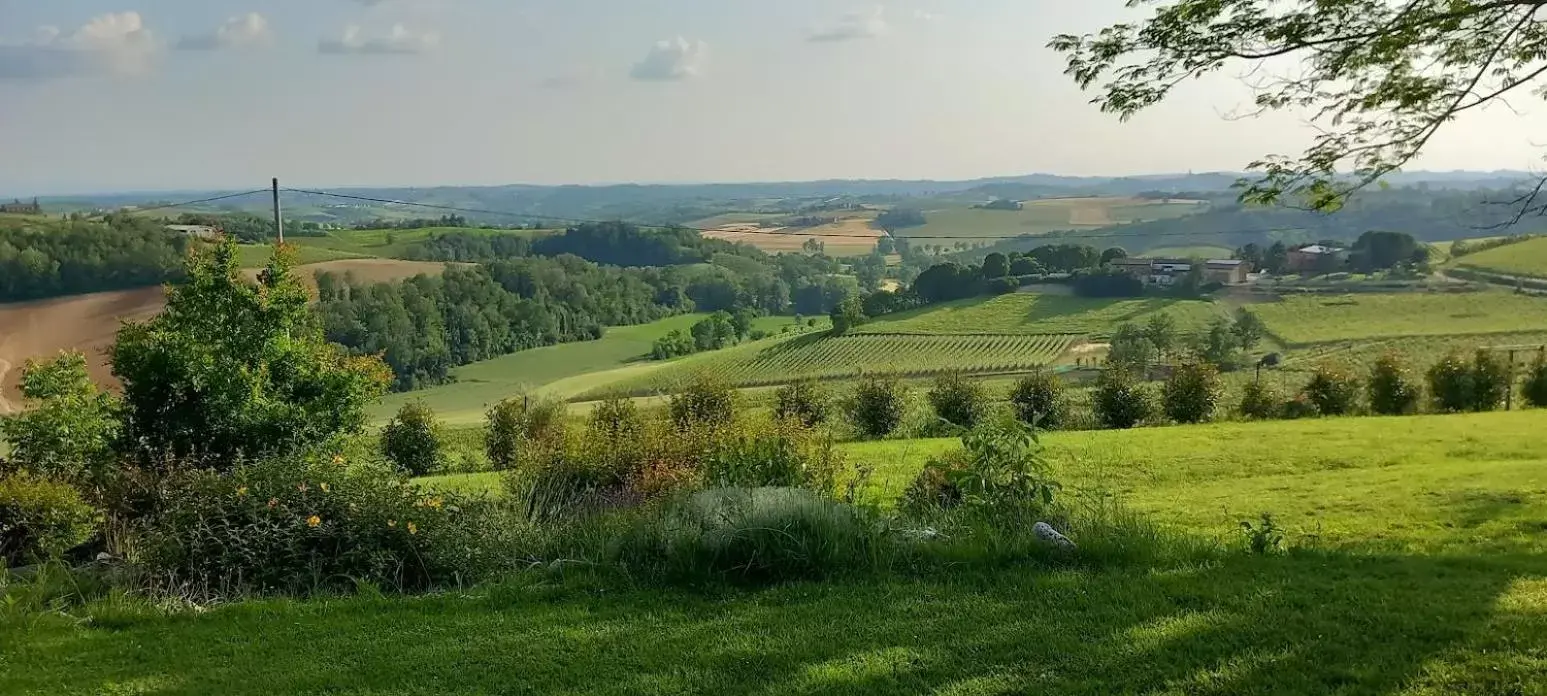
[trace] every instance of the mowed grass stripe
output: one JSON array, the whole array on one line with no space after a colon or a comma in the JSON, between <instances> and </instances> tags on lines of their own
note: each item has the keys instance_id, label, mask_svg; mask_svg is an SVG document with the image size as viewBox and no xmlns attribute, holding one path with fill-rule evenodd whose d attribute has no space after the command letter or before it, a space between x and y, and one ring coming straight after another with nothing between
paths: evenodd
<instances>
[{"instance_id":1,"label":"mowed grass stripe","mask_svg":"<svg viewBox=\"0 0 1547 696\"><path fill-rule=\"evenodd\" d=\"M854 335L838 337L806 335L770 344L760 343L697 356L652 373L587 392L580 399L600 398L612 394L643 394L671 391L700 376L708 376L738 387L764 386L806 379L843 379L865 374L904 376L924 376L957 370L978 374L1025 371L1053 363L1083 337L1079 335Z\"/></svg>"}]
</instances>

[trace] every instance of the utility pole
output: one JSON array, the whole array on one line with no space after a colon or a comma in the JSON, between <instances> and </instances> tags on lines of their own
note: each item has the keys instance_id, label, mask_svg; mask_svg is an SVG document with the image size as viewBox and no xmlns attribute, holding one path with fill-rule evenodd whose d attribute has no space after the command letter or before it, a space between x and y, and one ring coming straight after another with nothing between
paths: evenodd
<instances>
[{"instance_id":1,"label":"utility pole","mask_svg":"<svg viewBox=\"0 0 1547 696\"><path fill-rule=\"evenodd\" d=\"M278 244L284 244L284 235L281 206L279 184L277 177L272 179L272 194L274 221L276 226L277 240Z\"/></svg>"}]
</instances>

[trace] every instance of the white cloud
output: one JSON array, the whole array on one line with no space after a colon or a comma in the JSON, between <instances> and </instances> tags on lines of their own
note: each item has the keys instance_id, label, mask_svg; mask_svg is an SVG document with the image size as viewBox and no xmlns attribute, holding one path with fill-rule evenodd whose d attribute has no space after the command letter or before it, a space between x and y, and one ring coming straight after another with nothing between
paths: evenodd
<instances>
[{"instance_id":1,"label":"white cloud","mask_svg":"<svg viewBox=\"0 0 1547 696\"><path fill-rule=\"evenodd\" d=\"M676 81L694 78L701 75L707 62L707 45L701 41L690 41L680 36L675 38L657 42L647 55L633 67L630 75L633 79L643 81Z\"/></svg>"},{"instance_id":2,"label":"white cloud","mask_svg":"<svg viewBox=\"0 0 1547 696\"><path fill-rule=\"evenodd\" d=\"M211 32L186 36L179 40L175 47L181 50L215 50L248 48L267 45L272 39L272 33L266 19L258 13L250 13L243 16L232 17Z\"/></svg>"},{"instance_id":3,"label":"white cloud","mask_svg":"<svg viewBox=\"0 0 1547 696\"><path fill-rule=\"evenodd\" d=\"M40 80L87 76L114 75L137 75L149 71L162 48L137 11L99 15L67 35L55 27L38 27L29 41L12 44L0 43L0 80Z\"/></svg>"},{"instance_id":4,"label":"white cloud","mask_svg":"<svg viewBox=\"0 0 1547 696\"><path fill-rule=\"evenodd\" d=\"M814 28L807 38L811 42L835 42L878 37L890 31L884 12L884 8L878 5L867 10L851 12L841 17L835 22Z\"/></svg>"},{"instance_id":5,"label":"white cloud","mask_svg":"<svg viewBox=\"0 0 1547 696\"><path fill-rule=\"evenodd\" d=\"M439 35L433 32L418 32L411 30L400 24L396 24L385 35L369 35L358 25L348 25L339 39L325 39L319 42L318 51L327 54L400 55L412 55L419 54L432 50L438 46L440 41Z\"/></svg>"}]
</instances>

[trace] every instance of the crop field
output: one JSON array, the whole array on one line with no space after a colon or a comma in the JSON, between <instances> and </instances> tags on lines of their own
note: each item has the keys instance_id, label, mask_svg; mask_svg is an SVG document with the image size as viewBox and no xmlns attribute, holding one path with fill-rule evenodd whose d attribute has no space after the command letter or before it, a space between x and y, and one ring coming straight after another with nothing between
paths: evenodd
<instances>
[{"instance_id":1,"label":"crop field","mask_svg":"<svg viewBox=\"0 0 1547 696\"><path fill-rule=\"evenodd\" d=\"M422 399L443 420L453 425L481 423L488 405L524 392L542 393L561 398L568 398L614 381L645 376L675 363L653 362L646 359L654 341L674 330L688 331L691 326L705 317L702 313L672 317L643 325L607 328L602 339L535 348L453 369L454 383L388 396L371 411L373 419L383 422L405 403ZM790 317L761 317L754 322L754 328L775 333L794 323ZM707 357L713 354L702 354L688 359Z\"/></svg>"},{"instance_id":2,"label":"crop field","mask_svg":"<svg viewBox=\"0 0 1547 696\"><path fill-rule=\"evenodd\" d=\"M1547 331L1547 300L1503 292L1458 293L1357 294L1340 296L1293 296L1278 302L1255 304L1251 308L1266 324L1272 333L1293 347L1329 342L1428 336L1452 336L1521 333Z\"/></svg>"},{"instance_id":3,"label":"crop field","mask_svg":"<svg viewBox=\"0 0 1547 696\"><path fill-rule=\"evenodd\" d=\"M769 253L798 252L808 240L815 240L823 244L827 255L838 257L869 254L875 247L876 241L886 233L873 227L874 213L845 218L832 224L801 228L781 227L760 227L755 223L729 223L716 226L701 234L706 237L748 244Z\"/></svg>"},{"instance_id":4,"label":"crop field","mask_svg":"<svg viewBox=\"0 0 1547 696\"><path fill-rule=\"evenodd\" d=\"M805 379L844 379L866 374L905 376L925 376L958 370L970 373L1015 373L1054 363L1082 338L1076 335L871 335L832 336L809 335L767 343L761 343L693 357L636 379L628 379L584 393L580 398L599 398L618 393L634 395L669 391L704 374L738 387L780 384Z\"/></svg>"},{"instance_id":5,"label":"crop field","mask_svg":"<svg viewBox=\"0 0 1547 696\"><path fill-rule=\"evenodd\" d=\"M1180 217L1205 211L1208 204L1194 201L1176 201L1166 202L1114 197L1110 198L1070 198L1027 201L1020 211L992 210L961 206L925 210L927 225L896 231L902 237L928 237L923 243L940 243L943 238L1008 236L1045 234L1051 231L1100 228L1131 222Z\"/></svg>"},{"instance_id":6,"label":"crop field","mask_svg":"<svg viewBox=\"0 0 1547 696\"><path fill-rule=\"evenodd\" d=\"M934 305L882 317L855 330L858 334L1086 334L1096 337L1109 336L1115 327L1125 322L1144 323L1159 312L1173 316L1180 331L1193 330L1204 326L1223 311L1213 303L1162 298L1130 299L1085 298L1066 295L1029 292L1021 292L989 298L976 298Z\"/></svg>"},{"instance_id":7,"label":"crop field","mask_svg":"<svg viewBox=\"0 0 1547 696\"><path fill-rule=\"evenodd\" d=\"M1458 266L1507 275L1540 278L1547 278L1547 236L1494 248L1461 257L1457 262Z\"/></svg>"},{"instance_id":8,"label":"crop field","mask_svg":"<svg viewBox=\"0 0 1547 696\"><path fill-rule=\"evenodd\" d=\"M28 302L0 304L0 414L21 409L18 386L22 367L28 359L50 359L65 350L77 350L86 355L89 373L100 384L116 384L107 362L106 351L113 345L121 322L144 320L160 312L165 305L165 292L160 286L130 290L103 292Z\"/></svg>"}]
</instances>

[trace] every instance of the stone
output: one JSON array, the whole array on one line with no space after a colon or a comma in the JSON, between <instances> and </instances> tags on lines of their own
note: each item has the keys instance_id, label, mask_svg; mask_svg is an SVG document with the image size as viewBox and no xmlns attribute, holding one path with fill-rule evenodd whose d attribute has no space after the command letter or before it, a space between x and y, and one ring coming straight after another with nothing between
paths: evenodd
<instances>
[{"instance_id":1,"label":"stone","mask_svg":"<svg viewBox=\"0 0 1547 696\"><path fill-rule=\"evenodd\" d=\"M1060 548L1069 549L1076 548L1076 544L1070 539L1059 532L1050 525L1044 522L1037 522L1033 528L1034 535L1039 539Z\"/></svg>"}]
</instances>

